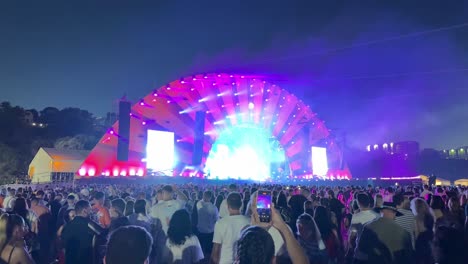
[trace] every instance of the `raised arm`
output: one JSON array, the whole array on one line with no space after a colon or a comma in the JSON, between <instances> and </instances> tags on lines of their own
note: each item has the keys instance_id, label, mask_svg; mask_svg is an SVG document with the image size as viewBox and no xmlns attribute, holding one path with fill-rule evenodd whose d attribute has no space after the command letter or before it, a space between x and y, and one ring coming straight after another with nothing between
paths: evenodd
<instances>
[{"instance_id":1,"label":"raised arm","mask_svg":"<svg viewBox=\"0 0 468 264\"><path fill-rule=\"evenodd\" d=\"M283 238L285 242L288 254L290 257L293 264L308 264L309 261L302 248L297 241L291 231L287 225L283 220L280 214L276 209L272 208L271 211L271 223L264 223L260 222L259 216L257 210L257 192L253 195L252 204L252 212L251 221L252 225L262 226L267 228L273 226L279 231Z\"/></svg>"}]
</instances>

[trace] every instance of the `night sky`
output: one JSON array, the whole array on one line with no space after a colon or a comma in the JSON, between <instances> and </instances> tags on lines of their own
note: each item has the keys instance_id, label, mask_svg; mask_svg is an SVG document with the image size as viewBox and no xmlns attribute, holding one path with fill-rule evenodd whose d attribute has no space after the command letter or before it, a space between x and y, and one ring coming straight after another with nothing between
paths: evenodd
<instances>
[{"instance_id":1,"label":"night sky","mask_svg":"<svg viewBox=\"0 0 468 264\"><path fill-rule=\"evenodd\" d=\"M349 145L364 149L367 144L404 140L418 140L423 147L446 148L468 145L468 1L253 1L180 1L176 0L166 1L0 1L0 101L6 100L26 108L42 109L47 106L64 107L70 106L83 108L99 116L116 109L116 103L125 93L133 102L143 97L153 89L186 75L207 72L237 72L262 74L303 99L337 133L347 133Z\"/></svg>"}]
</instances>

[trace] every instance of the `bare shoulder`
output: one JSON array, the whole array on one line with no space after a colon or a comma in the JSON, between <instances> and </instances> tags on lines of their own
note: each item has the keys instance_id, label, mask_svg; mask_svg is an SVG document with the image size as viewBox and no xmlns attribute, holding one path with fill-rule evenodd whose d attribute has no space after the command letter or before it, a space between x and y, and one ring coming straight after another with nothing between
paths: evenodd
<instances>
[{"instance_id":1,"label":"bare shoulder","mask_svg":"<svg viewBox=\"0 0 468 264\"><path fill-rule=\"evenodd\" d=\"M28 253L24 247L15 247L15 248L12 253L11 259L11 263L32 264L34 263L31 257Z\"/></svg>"}]
</instances>

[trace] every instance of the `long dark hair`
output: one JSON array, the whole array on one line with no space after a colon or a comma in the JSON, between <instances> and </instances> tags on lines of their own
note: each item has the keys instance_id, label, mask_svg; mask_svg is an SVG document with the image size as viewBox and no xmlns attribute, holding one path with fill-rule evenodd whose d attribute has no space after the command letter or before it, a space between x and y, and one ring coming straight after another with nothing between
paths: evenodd
<instances>
[{"instance_id":1,"label":"long dark hair","mask_svg":"<svg viewBox=\"0 0 468 264\"><path fill-rule=\"evenodd\" d=\"M189 214L186 209L180 209L175 212L171 218L167 234L170 242L176 245L183 245L185 242L187 237L191 237L193 235L191 221Z\"/></svg>"},{"instance_id":2,"label":"long dark hair","mask_svg":"<svg viewBox=\"0 0 468 264\"><path fill-rule=\"evenodd\" d=\"M328 239L332 232L332 223L327 210L326 208L322 206L318 206L315 210L314 215L314 219L320 232L325 241Z\"/></svg>"},{"instance_id":3,"label":"long dark hair","mask_svg":"<svg viewBox=\"0 0 468 264\"><path fill-rule=\"evenodd\" d=\"M287 199L285 194L281 190L281 193L280 191L277 198L277 202L276 204L277 208L286 208L288 207L287 203Z\"/></svg>"},{"instance_id":4,"label":"long dark hair","mask_svg":"<svg viewBox=\"0 0 468 264\"><path fill-rule=\"evenodd\" d=\"M220 209L220 205L221 207L222 202L224 199L223 195L219 194L216 199L215 201L215 205L218 209L219 211Z\"/></svg>"},{"instance_id":5,"label":"long dark hair","mask_svg":"<svg viewBox=\"0 0 468 264\"><path fill-rule=\"evenodd\" d=\"M26 202L27 201L23 198L21 197L15 199L13 209L12 207L12 212L20 216L27 222L28 208Z\"/></svg>"},{"instance_id":6,"label":"long dark hair","mask_svg":"<svg viewBox=\"0 0 468 264\"><path fill-rule=\"evenodd\" d=\"M0 218L0 254L13 237L13 235L15 227L20 226L20 227L24 225L24 221L22 217L18 215L5 213Z\"/></svg>"},{"instance_id":7,"label":"long dark hair","mask_svg":"<svg viewBox=\"0 0 468 264\"><path fill-rule=\"evenodd\" d=\"M274 256L275 251L274 242L270 234L264 229L260 227L256 226L252 226L247 228L243 231L239 240L237 244L237 257L238 263L243 264L248 264L252 263L259 264L270 264Z\"/></svg>"}]
</instances>

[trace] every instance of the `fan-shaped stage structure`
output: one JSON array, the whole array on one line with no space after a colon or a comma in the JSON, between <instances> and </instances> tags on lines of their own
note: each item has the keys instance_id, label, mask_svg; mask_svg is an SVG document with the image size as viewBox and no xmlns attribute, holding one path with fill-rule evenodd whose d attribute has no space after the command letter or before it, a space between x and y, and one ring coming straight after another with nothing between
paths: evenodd
<instances>
[{"instance_id":1,"label":"fan-shaped stage structure","mask_svg":"<svg viewBox=\"0 0 468 264\"><path fill-rule=\"evenodd\" d=\"M217 73L193 75L176 80L152 92L131 107L130 117L130 136L124 139L119 133L118 121L110 128L91 152L77 173L80 178L103 177L149 177L161 175L169 176L200 177L219 179L231 178L236 179L269 180L302 179L311 179L315 176L332 179L350 179L351 175L343 159L341 149L322 120L301 100L281 87L260 76L251 76L236 74ZM167 143L172 144L175 155L174 162L171 157L172 153L159 155L160 160L169 158L169 162L174 165L164 169L152 167L148 165L159 160L148 160L152 150L157 150ZM117 160L117 146L119 138L129 143L128 160ZM158 144L152 142L153 135L151 131L170 132L171 136L166 139L160 139ZM322 154L314 154L314 149L321 150ZM324 157L325 164L319 164Z\"/></svg>"}]
</instances>

